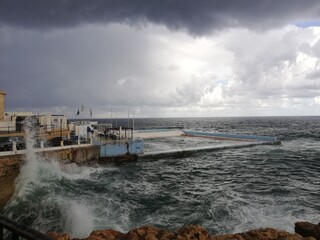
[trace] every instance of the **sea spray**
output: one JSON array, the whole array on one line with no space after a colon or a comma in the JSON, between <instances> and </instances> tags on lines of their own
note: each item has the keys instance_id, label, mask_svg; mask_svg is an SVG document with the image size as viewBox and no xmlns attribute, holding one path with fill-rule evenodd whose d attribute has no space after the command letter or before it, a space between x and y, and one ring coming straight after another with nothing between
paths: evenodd
<instances>
[{"instance_id":1,"label":"sea spray","mask_svg":"<svg viewBox=\"0 0 320 240\"><path fill-rule=\"evenodd\" d=\"M24 127L26 134L26 151L25 160L20 170L20 174L16 180L15 193L4 209L4 213L12 219L44 232L51 231L68 231L72 233L74 237L83 237L89 234L93 229L93 219L94 219L84 201L75 196L73 201L69 196L65 196L65 192L60 186L67 184L72 185L72 181L79 179L88 179L92 173L98 169L91 167L80 167L73 163L67 164L61 164L57 159L42 159L36 152L35 146L36 144L36 131L30 119L26 119L24 123ZM79 189L71 191L82 191Z\"/></svg>"},{"instance_id":2,"label":"sea spray","mask_svg":"<svg viewBox=\"0 0 320 240\"><path fill-rule=\"evenodd\" d=\"M78 238L82 238L86 237L90 234L93 229L93 223L94 219L92 215L91 211L84 201L79 202L75 201L71 201L66 207L65 216L66 222L65 227L65 231L69 233L74 237Z\"/></svg>"},{"instance_id":3,"label":"sea spray","mask_svg":"<svg viewBox=\"0 0 320 240\"><path fill-rule=\"evenodd\" d=\"M271 118L183 119L184 124L188 129L208 131L215 129L225 132L231 129L236 133L260 134L281 136L284 144L277 146L259 146L251 148L198 153L182 158L162 158L157 160L149 159L119 166L79 167L73 164L61 166L57 160L45 161L39 158L36 182L30 183L29 194L25 194L24 200L15 198L5 207L4 214L27 225L42 231L72 232L77 237L85 234L77 226L83 224L86 233L93 225L93 229L102 229L111 228L125 232L137 227L148 224L162 228L175 230L186 224L201 224L212 234L240 232L254 228L268 226L293 231L294 222L298 220L318 222L320 212L320 182L319 178L320 166L319 155L320 117L315 118ZM177 125L178 119L137 119L137 126L146 127L160 126L161 127ZM196 139L191 140L197 145ZM292 122L297 124L292 127Z\"/></svg>"},{"instance_id":4,"label":"sea spray","mask_svg":"<svg viewBox=\"0 0 320 240\"><path fill-rule=\"evenodd\" d=\"M36 131L32 123L32 122L31 118L26 118L24 121L24 128L26 136L25 138L26 144L26 158L24 163L21 169L20 168L20 173L16 181L15 191L15 195L18 197L23 197L26 193L26 192L30 191L30 186L32 189L32 185L37 181L37 174L38 170L39 162L38 156L36 155L34 145L35 145L35 141Z\"/></svg>"}]
</instances>

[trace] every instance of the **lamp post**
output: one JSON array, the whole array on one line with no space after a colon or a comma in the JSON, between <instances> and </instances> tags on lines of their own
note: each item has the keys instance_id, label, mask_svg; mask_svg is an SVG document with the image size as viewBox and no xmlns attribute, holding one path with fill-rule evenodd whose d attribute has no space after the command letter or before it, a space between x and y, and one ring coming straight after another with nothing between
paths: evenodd
<instances>
[{"instance_id":1,"label":"lamp post","mask_svg":"<svg viewBox=\"0 0 320 240\"><path fill-rule=\"evenodd\" d=\"M60 139L62 139L62 119L60 119Z\"/></svg>"}]
</instances>

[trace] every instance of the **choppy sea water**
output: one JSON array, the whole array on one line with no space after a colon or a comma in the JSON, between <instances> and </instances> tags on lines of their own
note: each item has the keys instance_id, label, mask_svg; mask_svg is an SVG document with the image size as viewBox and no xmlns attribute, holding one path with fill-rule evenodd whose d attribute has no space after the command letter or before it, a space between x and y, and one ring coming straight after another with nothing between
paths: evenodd
<instances>
[{"instance_id":1,"label":"choppy sea water","mask_svg":"<svg viewBox=\"0 0 320 240\"><path fill-rule=\"evenodd\" d=\"M303 220L318 223L320 218L320 117L273 117L271 118L213 118L159 119L135 119L135 126L140 129L174 127L180 127L193 130L278 136L283 142L280 146L261 146L237 149L228 149L212 152L198 152L182 158L143 159L137 162L116 166L108 165L84 166L80 167L73 164L61 165L56 160L46 161L35 158L33 154L28 154L28 161L19 178L15 195L1 213L22 223L44 232L50 231L69 232L74 237L86 237L92 230L111 228L124 232L142 225L151 224L158 227L174 230L186 224L200 224L212 234L232 233L260 227L274 227L292 232L296 221Z\"/></svg>"}]
</instances>

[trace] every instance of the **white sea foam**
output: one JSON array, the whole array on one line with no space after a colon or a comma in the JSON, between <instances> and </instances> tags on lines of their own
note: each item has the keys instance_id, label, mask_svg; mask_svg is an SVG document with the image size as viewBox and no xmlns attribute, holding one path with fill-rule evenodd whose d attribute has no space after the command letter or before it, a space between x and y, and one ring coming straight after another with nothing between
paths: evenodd
<instances>
[{"instance_id":1,"label":"white sea foam","mask_svg":"<svg viewBox=\"0 0 320 240\"><path fill-rule=\"evenodd\" d=\"M65 197L51 191L58 180L65 179L73 180L82 179L89 179L90 175L98 171L102 171L101 168L85 167L81 167L74 164L61 164L58 160L52 159L43 159L36 154L34 149L35 141L35 132L32 126L31 122L26 122L25 131L26 129L26 158L24 163L20 170L20 174L16 181L15 193L8 205L8 208L16 206L21 202L25 201L29 204L25 209L30 212L25 212L21 213L24 217L31 216L32 218L36 217L33 223L33 227L39 230L48 231L50 228L63 229L74 237L86 237L93 229L94 218L89 207L85 202L70 198L70 196ZM49 190L40 202L33 203L31 199L36 196L35 191L42 191L41 189ZM48 221L53 211L61 212L63 218L56 223Z\"/></svg>"},{"instance_id":2,"label":"white sea foam","mask_svg":"<svg viewBox=\"0 0 320 240\"><path fill-rule=\"evenodd\" d=\"M33 127L32 126L31 120L27 119L25 121L26 142L26 160L20 171L19 177L17 178L16 183L15 194L20 197L21 197L27 192L30 190L30 185L31 185L36 182L37 182L37 176L39 164L38 158L36 154L35 153L34 147L35 143L35 131Z\"/></svg>"},{"instance_id":3,"label":"white sea foam","mask_svg":"<svg viewBox=\"0 0 320 240\"><path fill-rule=\"evenodd\" d=\"M9 217L11 212L25 221L32 220L32 226L46 233L48 229L71 233L72 237L86 237L92 229L112 228L124 232L145 224L155 224L164 228L177 228L185 224L201 224L211 233L226 233L246 231L253 228L264 227L273 227L293 231L294 221L305 220L317 223L319 214L318 201L318 161L319 151L315 140L310 153L305 151L306 146L299 147L299 141L291 141L295 144L289 145L285 142L280 146L264 146L248 149L228 150L196 155L185 158L152 160L116 167L81 167L74 164L61 165L59 161L38 159L29 152L23 175L19 180L21 195L26 201L13 197L10 211L5 212Z\"/></svg>"},{"instance_id":4,"label":"white sea foam","mask_svg":"<svg viewBox=\"0 0 320 240\"><path fill-rule=\"evenodd\" d=\"M246 231L250 229L262 228L271 227L284 230L291 232L294 232L294 223L298 221L298 219L284 210L284 206L280 206L272 205L264 204L266 205L251 205L240 208L237 212L235 216L239 217L238 221L239 223L232 232L237 232Z\"/></svg>"},{"instance_id":5,"label":"white sea foam","mask_svg":"<svg viewBox=\"0 0 320 240\"><path fill-rule=\"evenodd\" d=\"M65 211L65 216L64 216L66 220L65 225L65 230L74 238L82 238L86 237L90 234L93 229L94 221L94 215L93 217L92 212L90 209L84 202L70 201L65 207L64 205Z\"/></svg>"}]
</instances>

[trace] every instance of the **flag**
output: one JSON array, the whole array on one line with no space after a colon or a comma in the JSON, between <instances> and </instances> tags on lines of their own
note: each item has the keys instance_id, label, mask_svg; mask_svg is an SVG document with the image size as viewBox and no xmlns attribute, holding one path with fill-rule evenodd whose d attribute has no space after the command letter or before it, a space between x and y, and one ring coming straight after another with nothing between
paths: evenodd
<instances>
[{"instance_id":1,"label":"flag","mask_svg":"<svg viewBox=\"0 0 320 240\"><path fill-rule=\"evenodd\" d=\"M90 117L92 117L92 109L90 107Z\"/></svg>"},{"instance_id":2,"label":"flag","mask_svg":"<svg viewBox=\"0 0 320 240\"><path fill-rule=\"evenodd\" d=\"M78 116L80 113L79 108L76 115Z\"/></svg>"}]
</instances>

